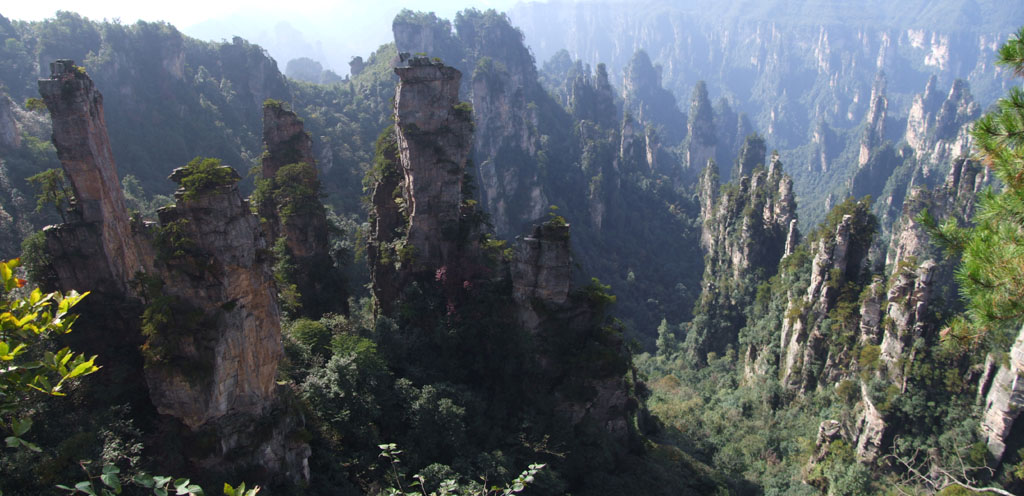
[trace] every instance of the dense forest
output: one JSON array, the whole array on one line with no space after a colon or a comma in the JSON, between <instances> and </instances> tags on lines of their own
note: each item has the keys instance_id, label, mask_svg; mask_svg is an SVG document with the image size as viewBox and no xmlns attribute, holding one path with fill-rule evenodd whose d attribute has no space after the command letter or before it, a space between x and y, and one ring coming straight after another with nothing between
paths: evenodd
<instances>
[{"instance_id":1,"label":"dense forest","mask_svg":"<svg viewBox=\"0 0 1024 496\"><path fill-rule=\"evenodd\" d=\"M647 10L556 3L520 5L509 14L467 8L450 20L404 9L391 24L394 41L353 62L344 78L308 58L279 62L242 37L213 43L189 38L167 23L96 22L67 11L40 22L0 19L0 256L4 295L0 339L0 429L5 437L0 494L186 494L223 489L229 494L357 494L955 494L1024 492L1024 430L1017 379L1024 366L1020 249L1024 34L1019 7L985 5L970 29L944 22L958 1L920 9L917 18L877 8L844 25L845 6L814 1L818 17L769 9L733 12L715 24L685 8L654 1Z\"/></svg>"}]
</instances>

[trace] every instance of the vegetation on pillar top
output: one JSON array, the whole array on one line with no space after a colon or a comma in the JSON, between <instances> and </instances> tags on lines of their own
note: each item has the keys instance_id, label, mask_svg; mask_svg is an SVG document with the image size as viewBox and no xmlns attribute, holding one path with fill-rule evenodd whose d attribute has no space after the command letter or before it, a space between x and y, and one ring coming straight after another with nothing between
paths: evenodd
<instances>
[{"instance_id":1,"label":"vegetation on pillar top","mask_svg":"<svg viewBox=\"0 0 1024 496\"><path fill-rule=\"evenodd\" d=\"M170 179L180 185L185 200L193 200L204 193L235 184L241 179L237 172L231 167L222 165L220 159L196 157L185 166L177 169L171 174Z\"/></svg>"}]
</instances>

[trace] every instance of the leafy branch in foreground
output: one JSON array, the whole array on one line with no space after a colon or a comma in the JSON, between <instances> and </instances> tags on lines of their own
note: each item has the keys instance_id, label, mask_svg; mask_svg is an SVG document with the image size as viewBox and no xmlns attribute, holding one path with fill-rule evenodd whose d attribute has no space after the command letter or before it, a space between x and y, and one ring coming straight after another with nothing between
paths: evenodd
<instances>
[{"instance_id":1,"label":"leafy branch in foreground","mask_svg":"<svg viewBox=\"0 0 1024 496\"><path fill-rule=\"evenodd\" d=\"M989 189L981 194L973 227L962 227L952 218L939 225L927 214L918 218L942 245L962 256L956 277L967 306L965 318L954 321L948 338L967 346L975 347L984 342L992 346L1005 349L1024 322L1024 88L1014 87L996 103L996 108L980 118L971 131L978 157L1006 187L999 193ZM1017 76L1024 76L1024 27L1001 47L997 59L998 64L1009 67Z\"/></svg>"},{"instance_id":2,"label":"leafy branch in foreground","mask_svg":"<svg viewBox=\"0 0 1024 496\"><path fill-rule=\"evenodd\" d=\"M83 461L82 467L86 472L88 479L77 483L74 487L60 485L56 487L71 494L84 494L90 496L114 496L122 493L124 485L130 484L145 489L150 489L155 496L167 496L171 494L182 496L206 496L201 487L184 478L175 479L169 476L155 476L144 473L139 474L122 481L120 470L115 464L106 464L101 475L97 477L92 476L85 467ZM237 488L225 483L223 490L224 496L256 496L260 490L259 486L247 490L245 483L241 483Z\"/></svg>"},{"instance_id":3,"label":"leafy branch in foreground","mask_svg":"<svg viewBox=\"0 0 1024 496\"><path fill-rule=\"evenodd\" d=\"M994 474L994 470L986 466L974 466L967 463L961 455L961 448L952 450L956 461L950 466L944 466L937 454L929 452L926 456L922 456L921 450L917 449L911 454L903 454L897 451L898 439L893 442L892 453L884 457L903 467L906 471L901 485L896 488L899 493L905 495L912 495L919 494L919 489L939 493L951 487L959 487L974 493L991 493L1007 496L1014 494L998 487L982 487L972 473L987 472L989 478ZM913 492L906 491L913 488Z\"/></svg>"},{"instance_id":4,"label":"leafy branch in foreground","mask_svg":"<svg viewBox=\"0 0 1024 496\"><path fill-rule=\"evenodd\" d=\"M14 297L11 292L24 286L26 281L15 276L14 271L20 264L19 258L0 263L0 282L2 293L0 297L0 420L5 429L9 427L13 435L5 437L6 446L12 448L25 448L38 451L37 447L22 438L32 425L31 418L12 419L19 409L19 405L29 394L63 395L62 389L69 380L95 372L100 368L95 365L95 356L89 357L65 347L55 352L45 349L46 340L69 333L77 316L68 312L89 293L82 294L72 291L65 295L58 292L44 294L37 288L24 297Z\"/></svg>"},{"instance_id":5,"label":"leafy branch in foreground","mask_svg":"<svg viewBox=\"0 0 1024 496\"><path fill-rule=\"evenodd\" d=\"M393 477L398 488L392 487L386 489L381 493L390 496L508 496L524 491L527 486L535 481L536 474L545 467L545 464L532 464L510 483L503 487L493 486L488 487L487 480L483 479L482 485L464 486L454 479L448 479L440 482L436 490L427 492L426 486L428 482L424 476L420 474L413 476L414 481L408 484L409 488L418 488L418 490L407 491L402 486L403 473L398 469L400 461L398 455L402 453L394 443L377 445L381 450L379 457L388 459Z\"/></svg>"}]
</instances>

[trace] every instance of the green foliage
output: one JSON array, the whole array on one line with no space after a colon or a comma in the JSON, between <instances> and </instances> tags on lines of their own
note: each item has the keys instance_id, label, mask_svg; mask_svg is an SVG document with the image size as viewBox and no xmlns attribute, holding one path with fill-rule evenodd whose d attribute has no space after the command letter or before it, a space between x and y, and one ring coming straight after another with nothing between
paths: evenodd
<instances>
[{"instance_id":1,"label":"green foliage","mask_svg":"<svg viewBox=\"0 0 1024 496\"><path fill-rule=\"evenodd\" d=\"M295 163L283 166L277 172L274 179L271 194L278 208L283 223L287 223L289 218L298 215L319 212L323 207L319 200L320 186L315 167L306 163Z\"/></svg>"},{"instance_id":2,"label":"green foliage","mask_svg":"<svg viewBox=\"0 0 1024 496\"><path fill-rule=\"evenodd\" d=\"M600 280L593 276L589 284L581 290L586 297L596 308L601 310L605 309L616 302L616 295L611 293L611 286L602 284Z\"/></svg>"},{"instance_id":3,"label":"green foliage","mask_svg":"<svg viewBox=\"0 0 1024 496\"><path fill-rule=\"evenodd\" d=\"M197 249L196 242L189 236L189 223L188 219L178 219L156 228L154 235L154 246L158 260L167 261L176 258L184 257L194 253Z\"/></svg>"},{"instance_id":4,"label":"green foliage","mask_svg":"<svg viewBox=\"0 0 1024 496\"><path fill-rule=\"evenodd\" d=\"M174 179L179 183L184 192L183 199L188 200L194 200L204 193L235 184L240 178L233 169L222 165L220 159L197 157L185 165L180 175L176 175Z\"/></svg>"},{"instance_id":5,"label":"green foliage","mask_svg":"<svg viewBox=\"0 0 1024 496\"><path fill-rule=\"evenodd\" d=\"M49 205L53 206L64 222L66 222L65 212L68 206L74 199L74 195L69 186L68 181L63 169L50 169L27 178L28 182L37 190L37 203L36 212L41 211Z\"/></svg>"},{"instance_id":6,"label":"green foliage","mask_svg":"<svg viewBox=\"0 0 1024 496\"><path fill-rule=\"evenodd\" d=\"M14 271L20 264L18 258L0 263L0 284L3 295L0 299L0 368L0 418L6 431L8 424L13 435L5 438L6 447L39 450L35 446L22 438L32 425L32 421L27 417L11 420L11 416L16 413L29 395L38 394L61 396L66 383L78 377L93 373L100 368L94 364L96 357L87 357L66 347L53 352L49 349L48 341L70 333L77 316L69 312L89 293L79 294L75 290L65 295L58 292L43 294L37 287L27 295L18 295L13 291L24 286L26 281L15 276Z\"/></svg>"},{"instance_id":7,"label":"green foliage","mask_svg":"<svg viewBox=\"0 0 1024 496\"><path fill-rule=\"evenodd\" d=\"M939 227L926 213L922 219L946 246L962 253L961 264L956 273L961 292L967 303L966 318L955 320L948 337L964 348L988 348L1005 349L1024 322L1024 252L1024 126L1024 89L1014 85L996 104L996 108L977 121L971 133L982 159L1006 186L1000 194L989 189L981 195L973 227L960 227L954 219L948 219ZM997 63L1008 67L1019 76L1024 76L1024 28L1000 48Z\"/></svg>"},{"instance_id":8,"label":"green foliage","mask_svg":"<svg viewBox=\"0 0 1024 496\"><path fill-rule=\"evenodd\" d=\"M658 328L658 337L656 343L658 356L668 357L677 352L678 352L679 342L672 329L670 328L666 319L662 319L662 321Z\"/></svg>"},{"instance_id":9,"label":"green foliage","mask_svg":"<svg viewBox=\"0 0 1024 496\"><path fill-rule=\"evenodd\" d=\"M46 237L44 231L38 231L26 237L21 244L22 251L20 259L27 272L28 279L41 286L48 287L55 280L55 276L49 255L46 250Z\"/></svg>"},{"instance_id":10,"label":"green foliage","mask_svg":"<svg viewBox=\"0 0 1024 496\"><path fill-rule=\"evenodd\" d=\"M39 112L41 113L47 110L45 103L41 98L33 97L26 99L24 105L26 109L32 112Z\"/></svg>"},{"instance_id":11,"label":"green foliage","mask_svg":"<svg viewBox=\"0 0 1024 496\"><path fill-rule=\"evenodd\" d=\"M205 492L199 485L192 483L190 479L165 476L156 476L143 472L127 477L121 475L121 469L115 465L108 463L103 466L100 476L94 476L86 471L88 479L77 483L72 487L58 484L57 488L69 494L83 494L89 496L112 496L121 494L130 485L142 490L144 494L151 494L155 496L167 496L171 494L193 496L205 496ZM247 490L244 482L235 487L225 482L223 489L224 496L256 496L260 490L259 485ZM134 491L129 491L130 494L140 494Z\"/></svg>"},{"instance_id":12,"label":"green foliage","mask_svg":"<svg viewBox=\"0 0 1024 496\"><path fill-rule=\"evenodd\" d=\"M523 491L536 480L536 475L544 468L546 464L532 464L511 482L502 487L490 485L485 477L482 484L462 484L456 479L446 479L439 482L431 481L422 474L417 474L412 477L413 481L403 484L406 477L400 467L401 460L399 456L402 452L395 443L379 444L380 452L379 456L387 460L390 465L392 478L397 487L390 487L383 490L381 494L391 496L509 496ZM431 484L436 484L437 489L428 491L426 487Z\"/></svg>"}]
</instances>

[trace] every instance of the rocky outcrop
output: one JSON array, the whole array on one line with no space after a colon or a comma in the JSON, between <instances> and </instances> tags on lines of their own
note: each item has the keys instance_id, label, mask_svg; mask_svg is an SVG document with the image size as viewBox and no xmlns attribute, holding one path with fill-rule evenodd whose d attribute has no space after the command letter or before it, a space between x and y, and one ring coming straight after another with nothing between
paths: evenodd
<instances>
[{"instance_id":1,"label":"rocky outcrop","mask_svg":"<svg viewBox=\"0 0 1024 496\"><path fill-rule=\"evenodd\" d=\"M806 290L791 292L782 324L780 347L781 351L780 361L781 379L785 387L805 391L832 382L842 376L839 366L849 361L844 348L825 347L825 336L834 332L828 325L828 317L840 302L841 290L847 283L860 281L874 233L874 220L864 204L851 201L842 205L847 213L819 228L817 238L811 240L810 248L813 255L809 285Z\"/></svg>"},{"instance_id":2,"label":"rocky outcrop","mask_svg":"<svg viewBox=\"0 0 1024 496\"><path fill-rule=\"evenodd\" d=\"M745 324L743 309L752 302L757 284L773 276L792 239L795 235L796 206L790 177L783 173L781 163L776 155L771 158L768 169L737 167L737 172L750 170L747 174L740 174L718 193L717 166L712 162L705 169L699 181L702 227L701 245L706 251L702 292L695 311L695 321L708 322L707 326L694 327L686 344L698 360L709 351L720 352L735 340L741 327ZM744 161L763 163L764 157L754 157L756 146L744 146L748 153ZM724 292L718 288L735 288Z\"/></svg>"},{"instance_id":3,"label":"rocky outcrop","mask_svg":"<svg viewBox=\"0 0 1024 496\"><path fill-rule=\"evenodd\" d=\"M257 206L260 217L266 221L264 226L270 247L279 242L285 246L276 255L287 259L291 268L287 274L279 274L287 284L294 284L298 293L295 313L316 319L328 311L347 311L347 298L344 281L330 254L329 228L325 208L320 200L320 184L312 147L312 138L304 130L303 123L294 112L286 109L280 102L269 101L264 104L264 143L266 149L261 162L261 197Z\"/></svg>"},{"instance_id":4,"label":"rocky outcrop","mask_svg":"<svg viewBox=\"0 0 1024 496\"><path fill-rule=\"evenodd\" d=\"M734 182L744 176L751 176L755 168L759 166L763 166L767 151L765 141L761 136L755 134L746 137L740 150L735 160L730 176Z\"/></svg>"},{"instance_id":5,"label":"rocky outcrop","mask_svg":"<svg viewBox=\"0 0 1024 496\"><path fill-rule=\"evenodd\" d=\"M872 152L881 145L885 137L885 125L888 102L886 95L886 80L884 72L879 72L872 87L868 111L865 119L866 125L860 144L858 164L861 168L867 164Z\"/></svg>"},{"instance_id":6,"label":"rocky outcrop","mask_svg":"<svg viewBox=\"0 0 1024 496\"><path fill-rule=\"evenodd\" d=\"M522 68L510 69L503 65L488 59L474 70L472 78L472 101L476 130L474 156L479 164L479 176L482 189L482 200L491 213L496 232L507 235L525 221L539 218L549 204L535 168L530 166L540 149L540 139L536 106L529 106L531 94L538 90L536 81L519 72Z\"/></svg>"},{"instance_id":7,"label":"rocky outcrop","mask_svg":"<svg viewBox=\"0 0 1024 496\"><path fill-rule=\"evenodd\" d=\"M407 235L409 244L414 250L414 266L420 269L437 268L457 261L456 254L459 226L460 208L463 198L462 187L472 144L472 121L470 109L459 106L458 91L461 74L457 69L419 58L411 60L409 66L394 69L400 80L395 99L396 132L401 169L404 175L403 197L408 211L409 222Z\"/></svg>"},{"instance_id":8,"label":"rocky outcrop","mask_svg":"<svg viewBox=\"0 0 1024 496\"><path fill-rule=\"evenodd\" d=\"M176 195L176 204L159 212L161 226L182 226L172 235L188 247L183 255L161 255L160 273L163 283L161 292L202 315L201 319L214 325L198 329L202 333L191 337L185 329L165 329L176 334L172 361L158 357L146 372L153 400L160 412L177 418L193 429L231 412L247 412L259 415L271 404L274 396L276 367L281 357L280 318L273 279L266 255L267 246L257 220L233 183L191 198L181 189ZM209 368L207 374L195 378L193 368ZM187 171L184 167L171 177L180 181ZM164 243L171 234L167 232L158 243Z\"/></svg>"},{"instance_id":9,"label":"rocky outcrop","mask_svg":"<svg viewBox=\"0 0 1024 496\"><path fill-rule=\"evenodd\" d=\"M458 84L460 97L471 102L476 129L472 156L477 168L473 173L480 188L480 201L490 216L497 235L508 238L543 215L550 204L537 167L539 153L542 147L539 129L539 107L550 106L546 93L540 86L533 58L523 41L521 33L509 23L507 17L494 11L466 10L456 18L454 29L451 22L438 18L433 14L404 11L395 18L392 28L398 51L436 57L465 75Z\"/></svg>"},{"instance_id":10,"label":"rocky outcrop","mask_svg":"<svg viewBox=\"0 0 1024 496\"><path fill-rule=\"evenodd\" d=\"M717 142L713 111L704 81L698 81L693 91L687 127L687 141L685 147L685 157L688 174L691 178L696 176L699 171L703 170L709 161L715 157ZM683 184L690 182L684 179Z\"/></svg>"},{"instance_id":11,"label":"rocky outcrop","mask_svg":"<svg viewBox=\"0 0 1024 496\"><path fill-rule=\"evenodd\" d=\"M520 320L524 327L532 332L537 332L542 324L543 314L537 311L546 308L559 308L566 304L572 285L572 260L569 242L569 225L555 222L549 222L535 227L532 235L517 240L511 270L513 297L517 305Z\"/></svg>"},{"instance_id":12,"label":"rocky outcrop","mask_svg":"<svg viewBox=\"0 0 1024 496\"><path fill-rule=\"evenodd\" d=\"M729 174L731 170L731 166L747 137L755 133L753 126L745 113L736 113L725 98L721 98L715 103L713 119L715 127L715 137L716 141L715 154L715 160L719 166L719 176L726 181L730 180Z\"/></svg>"},{"instance_id":13,"label":"rocky outcrop","mask_svg":"<svg viewBox=\"0 0 1024 496\"><path fill-rule=\"evenodd\" d=\"M92 288L118 294L131 294L128 282L139 272L146 272L149 261L135 243L106 128L102 97L90 78L70 60L59 60L51 64L51 77L39 80L39 90L52 117L53 140L58 156L72 185L76 199L74 209L80 216L79 221L50 231L48 244L63 251L72 250L77 242L86 243L93 238L99 245L92 247L81 246L91 258L91 263L80 266L54 265L66 290Z\"/></svg>"},{"instance_id":14,"label":"rocky outcrop","mask_svg":"<svg viewBox=\"0 0 1024 496\"><path fill-rule=\"evenodd\" d=\"M1024 329L1022 329L1009 352L1008 363L1000 366L985 398L984 409L980 430L986 441L989 451L997 462L1002 459L1010 433L1024 405Z\"/></svg>"},{"instance_id":15,"label":"rocky outcrop","mask_svg":"<svg viewBox=\"0 0 1024 496\"><path fill-rule=\"evenodd\" d=\"M117 364L145 362L144 368L130 372L144 382L151 402L167 421L186 429L185 440L204 438L208 448L189 450L188 458L198 466L206 463L243 470L255 467L296 480L309 478L305 463L310 448L287 434L303 422L280 403L275 377L282 350L278 309L265 240L256 219L234 185L240 176L228 168L206 171L224 180L215 187L178 191L176 204L160 211L161 226L129 222L104 122L102 97L89 78L69 60L55 62L52 76L38 83L54 123L54 142L66 174L75 188L77 221L46 229L47 249L61 290L93 291L95 309L87 310L106 317L80 327L81 332L96 339L121 342ZM191 164L171 177L179 181L193 170ZM256 432L250 426L258 421L274 427ZM209 450L210 436L218 440L216 449Z\"/></svg>"},{"instance_id":16,"label":"rocky outcrop","mask_svg":"<svg viewBox=\"0 0 1024 496\"><path fill-rule=\"evenodd\" d=\"M936 87L937 83L934 76L928 83L924 92L915 96L909 112L905 134L907 142L913 150L918 163L918 168L913 185L926 186L937 186L948 171L947 167L955 160L970 155L970 126L981 114L980 106L973 100L968 83L959 79L955 80L944 100Z\"/></svg>"},{"instance_id":17,"label":"rocky outcrop","mask_svg":"<svg viewBox=\"0 0 1024 496\"><path fill-rule=\"evenodd\" d=\"M661 86L661 68L653 65L646 52L638 50L624 70L622 93L626 108L643 126L652 126L660 130L664 139L670 145L681 143L686 136L685 132L687 119L685 114L679 110L675 97ZM699 164L697 170L701 170L705 164Z\"/></svg>"},{"instance_id":18,"label":"rocky outcrop","mask_svg":"<svg viewBox=\"0 0 1024 496\"><path fill-rule=\"evenodd\" d=\"M13 109L15 104L7 95L0 92L0 148L5 148L10 149L20 147L21 140L21 136Z\"/></svg>"}]
</instances>

